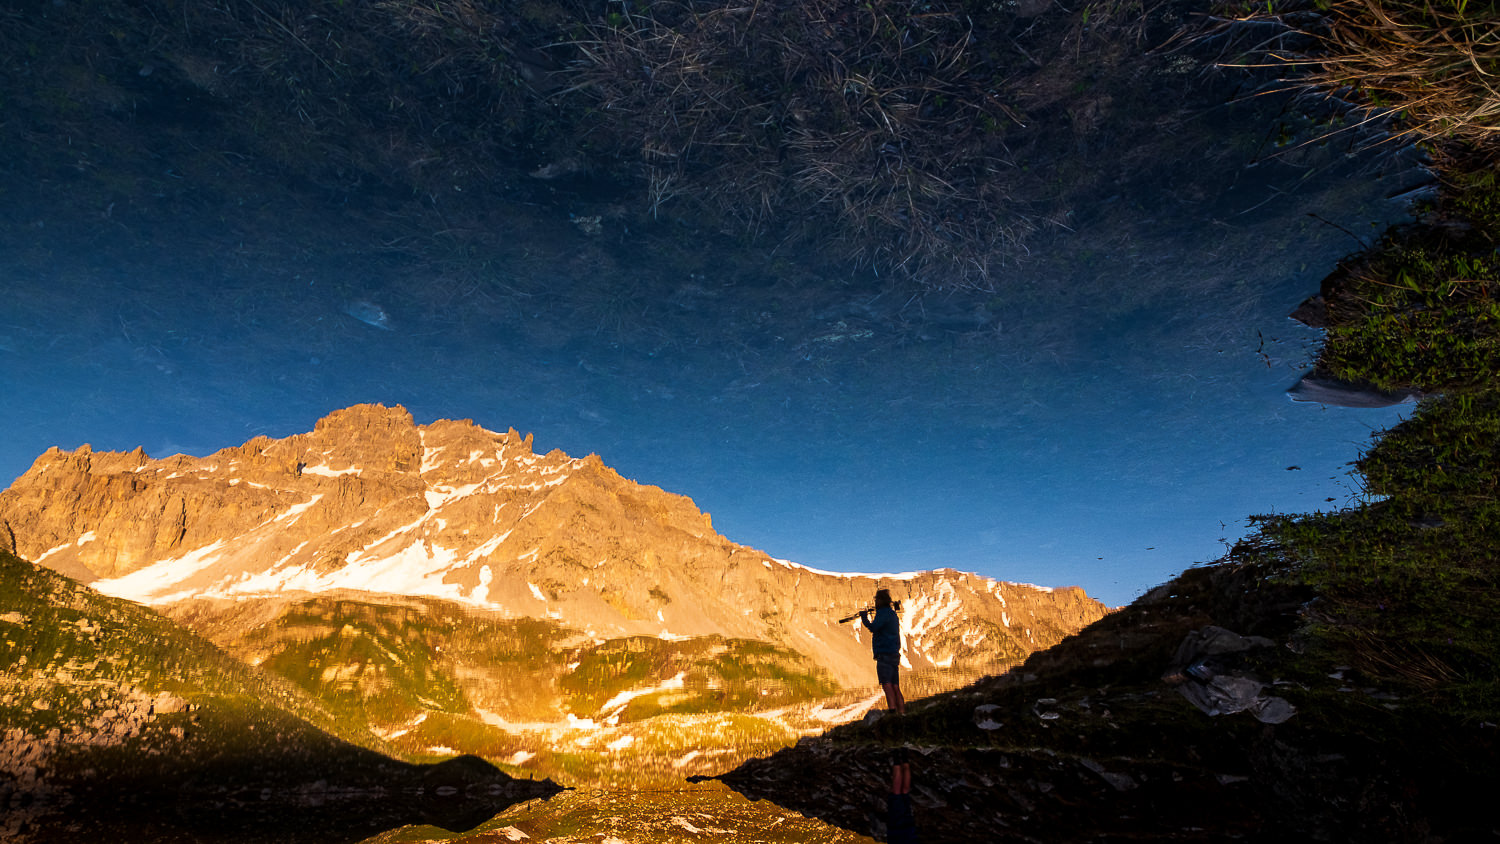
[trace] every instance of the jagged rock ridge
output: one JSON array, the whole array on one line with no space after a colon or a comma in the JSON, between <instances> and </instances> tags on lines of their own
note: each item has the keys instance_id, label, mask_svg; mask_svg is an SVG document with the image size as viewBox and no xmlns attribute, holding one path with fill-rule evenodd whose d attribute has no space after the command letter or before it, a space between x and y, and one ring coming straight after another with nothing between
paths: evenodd
<instances>
[{"instance_id":1,"label":"jagged rock ridge","mask_svg":"<svg viewBox=\"0 0 1500 844\"><path fill-rule=\"evenodd\" d=\"M857 625L838 626L836 619L863 604L879 585L903 597L907 656L914 668L973 674L1018 660L1103 616L1105 608L1075 588L1048 590L947 570L897 575L851 576L817 572L724 539L689 498L624 479L593 455L578 460L558 451L535 455L530 436L487 431L466 420L417 425L405 408L362 405L331 413L309 432L278 440L261 437L205 457L150 458L140 449L130 453L48 450L0 499L0 534L18 554L90 583L103 592L156 605L206 598L229 599L342 590L442 598L505 618L542 617L598 638L639 635L669 638L711 636L769 641L809 655L844 684L868 683L868 651Z\"/></svg>"}]
</instances>

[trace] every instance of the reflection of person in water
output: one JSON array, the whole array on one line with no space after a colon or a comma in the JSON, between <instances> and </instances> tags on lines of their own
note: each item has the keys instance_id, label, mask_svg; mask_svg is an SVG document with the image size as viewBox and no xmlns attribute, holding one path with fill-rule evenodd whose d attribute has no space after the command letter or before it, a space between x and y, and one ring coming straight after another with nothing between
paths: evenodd
<instances>
[{"instance_id":1,"label":"reflection of person in water","mask_svg":"<svg viewBox=\"0 0 1500 844\"><path fill-rule=\"evenodd\" d=\"M901 641L899 620L892 605L892 600L888 589L879 589L875 596L874 619L869 618L869 610L860 611L860 618L863 625L872 632L872 649L877 668L877 679L885 693L888 711L904 714L904 698L899 687L899 670Z\"/></svg>"},{"instance_id":2,"label":"reflection of person in water","mask_svg":"<svg viewBox=\"0 0 1500 844\"><path fill-rule=\"evenodd\" d=\"M911 773L907 750L897 750L892 769L891 793L887 799L887 843L892 844L915 844L917 840L915 821L910 797Z\"/></svg>"}]
</instances>

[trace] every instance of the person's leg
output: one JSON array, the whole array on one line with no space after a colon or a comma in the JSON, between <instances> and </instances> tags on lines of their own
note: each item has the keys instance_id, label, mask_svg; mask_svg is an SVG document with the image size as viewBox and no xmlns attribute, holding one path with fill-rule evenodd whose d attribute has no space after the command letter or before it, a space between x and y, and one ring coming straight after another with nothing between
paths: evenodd
<instances>
[{"instance_id":1,"label":"person's leg","mask_svg":"<svg viewBox=\"0 0 1500 844\"><path fill-rule=\"evenodd\" d=\"M892 655L880 655L876 657L877 669L877 678L886 696L887 709L898 714L904 714L904 698L899 691L899 657Z\"/></svg>"},{"instance_id":2,"label":"person's leg","mask_svg":"<svg viewBox=\"0 0 1500 844\"><path fill-rule=\"evenodd\" d=\"M886 682L881 684L886 697L887 707L890 711L900 714L904 714L905 710L905 699L898 682Z\"/></svg>"}]
</instances>

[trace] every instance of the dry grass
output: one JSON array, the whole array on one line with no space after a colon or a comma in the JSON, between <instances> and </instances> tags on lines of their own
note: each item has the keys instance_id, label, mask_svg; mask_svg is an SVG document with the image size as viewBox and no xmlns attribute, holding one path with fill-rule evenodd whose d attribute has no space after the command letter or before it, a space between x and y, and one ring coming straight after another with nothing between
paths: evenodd
<instances>
[{"instance_id":1,"label":"dry grass","mask_svg":"<svg viewBox=\"0 0 1500 844\"><path fill-rule=\"evenodd\" d=\"M1424 0L1336 0L1318 3L1318 10L1282 10L1272 1L1243 14L1221 18L1219 23L1231 27L1242 24L1269 25L1270 36L1249 51L1269 54L1275 62L1302 71L1296 82L1343 94L1366 107L1371 118L1394 118L1396 136L1418 141L1449 139L1491 143L1500 138L1500 17L1493 3L1461 0L1434 3Z\"/></svg>"},{"instance_id":2,"label":"dry grass","mask_svg":"<svg viewBox=\"0 0 1500 844\"><path fill-rule=\"evenodd\" d=\"M576 45L584 58L573 68L574 88L594 94L622 152L637 159L645 175L653 215L675 201L691 201L753 235L789 225L831 243L858 262L938 286L987 286L991 270L1013 256L1032 222L1010 199L1004 133L1013 116L968 66L971 26L957 8L935 2L919 13L902 4L879 2L854 8L831 0L773 0L708 8L670 0L590 28L590 38Z\"/></svg>"}]
</instances>

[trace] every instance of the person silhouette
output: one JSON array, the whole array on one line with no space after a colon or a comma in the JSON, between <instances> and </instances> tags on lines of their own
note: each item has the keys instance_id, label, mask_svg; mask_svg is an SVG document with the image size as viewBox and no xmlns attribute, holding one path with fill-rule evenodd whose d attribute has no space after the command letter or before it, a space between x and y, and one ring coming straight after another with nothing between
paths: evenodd
<instances>
[{"instance_id":1,"label":"person silhouette","mask_svg":"<svg viewBox=\"0 0 1500 844\"><path fill-rule=\"evenodd\" d=\"M899 673L901 640L899 619L893 607L888 589L881 589L876 592L874 600L875 605L873 621L868 610L862 610L859 616L863 625L872 632L872 650L877 669L877 679L885 694L888 711L904 715L905 701L899 686Z\"/></svg>"}]
</instances>

